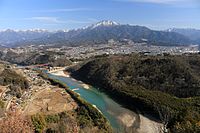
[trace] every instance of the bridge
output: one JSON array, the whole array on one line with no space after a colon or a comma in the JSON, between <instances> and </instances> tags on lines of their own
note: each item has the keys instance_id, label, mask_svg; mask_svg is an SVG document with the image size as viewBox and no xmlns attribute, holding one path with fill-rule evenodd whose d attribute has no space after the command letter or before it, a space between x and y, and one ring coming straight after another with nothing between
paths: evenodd
<instances>
[{"instance_id":1,"label":"bridge","mask_svg":"<svg viewBox=\"0 0 200 133\"><path fill-rule=\"evenodd\" d=\"M48 72L54 73L55 72L59 71L63 71L67 68L65 67L52 67L50 68L49 68Z\"/></svg>"}]
</instances>

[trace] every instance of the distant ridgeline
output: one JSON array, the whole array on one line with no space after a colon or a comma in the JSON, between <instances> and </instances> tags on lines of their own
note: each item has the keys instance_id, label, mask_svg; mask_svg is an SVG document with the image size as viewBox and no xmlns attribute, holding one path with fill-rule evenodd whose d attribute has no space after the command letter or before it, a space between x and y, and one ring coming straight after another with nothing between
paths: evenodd
<instances>
[{"instance_id":1,"label":"distant ridgeline","mask_svg":"<svg viewBox=\"0 0 200 133\"><path fill-rule=\"evenodd\" d=\"M95 59L83 65L77 70L73 70L72 74L76 78L80 79L95 86L99 87L109 94L118 101L122 103L131 109L133 109L136 107L142 112L148 114L157 116L164 124L171 132L178 133L200 132L200 63L200 55L193 55L185 56L187 55L175 56L155 56L133 55L124 56L122 55L114 55L116 56L100 57Z\"/></svg>"},{"instance_id":2,"label":"distant ridgeline","mask_svg":"<svg viewBox=\"0 0 200 133\"><path fill-rule=\"evenodd\" d=\"M0 47L14 47L26 45L66 45L70 46L94 44L103 44L108 43L108 40L112 39L116 41L127 40L131 40L134 42L145 42L149 44L157 45L174 46L186 45L195 44L200 44L200 38L194 40L191 36L191 34L185 34L176 30L160 31L155 31L143 26L123 25L115 22L109 21L102 21L87 27L74 30L66 31L59 31L51 32L44 30L36 30L18 31L10 30L0 31Z\"/></svg>"}]
</instances>

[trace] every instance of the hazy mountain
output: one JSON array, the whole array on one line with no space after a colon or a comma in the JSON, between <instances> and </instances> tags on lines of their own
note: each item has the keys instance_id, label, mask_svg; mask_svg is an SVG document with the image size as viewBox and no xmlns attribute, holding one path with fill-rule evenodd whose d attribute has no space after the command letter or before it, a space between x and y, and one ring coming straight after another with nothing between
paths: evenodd
<instances>
[{"instance_id":1,"label":"hazy mountain","mask_svg":"<svg viewBox=\"0 0 200 133\"><path fill-rule=\"evenodd\" d=\"M36 45L44 44L61 45L75 45L101 43L106 43L111 39L118 41L126 39L130 39L134 41L135 42L140 42L144 40L146 40L147 43L157 45L188 45L194 43L192 40L187 37L178 33L165 31L158 31L152 30L146 27L141 26L123 25L120 24L116 22L110 21L102 21L97 23L90 26L79 29L67 31L61 31L51 32L44 30L36 30L18 31L8 30L0 32L0 45L13 46L13 45L17 46L22 45L31 45L29 44Z\"/></svg>"},{"instance_id":2,"label":"hazy mountain","mask_svg":"<svg viewBox=\"0 0 200 133\"><path fill-rule=\"evenodd\" d=\"M28 41L39 38L44 37L46 37L51 34L53 34L46 30L37 29L35 30L29 30L21 31L23 30L15 31L17 30L6 29L8 30L0 31L0 45L5 46L11 46L15 44L17 42Z\"/></svg>"},{"instance_id":3,"label":"hazy mountain","mask_svg":"<svg viewBox=\"0 0 200 133\"><path fill-rule=\"evenodd\" d=\"M200 43L200 30L194 29L183 29L174 28L166 30L170 32L175 32L186 36L190 38L192 40L198 42L196 43Z\"/></svg>"}]
</instances>

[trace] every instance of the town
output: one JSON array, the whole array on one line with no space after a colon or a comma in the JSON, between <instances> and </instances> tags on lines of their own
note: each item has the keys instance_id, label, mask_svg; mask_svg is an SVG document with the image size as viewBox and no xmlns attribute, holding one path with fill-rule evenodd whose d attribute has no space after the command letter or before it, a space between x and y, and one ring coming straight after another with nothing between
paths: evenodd
<instances>
[{"instance_id":1,"label":"town","mask_svg":"<svg viewBox=\"0 0 200 133\"><path fill-rule=\"evenodd\" d=\"M37 53L42 54L45 52L52 52L55 54L51 55L56 58L60 58L71 59L80 60L85 59L96 56L104 55L125 54L138 53L142 53L148 55L161 55L165 54L176 55L186 54L193 53L199 53L199 46L197 45L183 46L162 46L150 45L144 42L140 43L134 43L133 41L129 40L120 41L115 41L112 39L110 40L109 40L107 44L98 44L90 45L70 46L61 46L41 45L37 46L35 45L23 46L25 47L8 48L0 49L1 57L2 58L6 57L4 56L10 56L7 54L22 55L26 55L26 56L32 53Z\"/></svg>"}]
</instances>

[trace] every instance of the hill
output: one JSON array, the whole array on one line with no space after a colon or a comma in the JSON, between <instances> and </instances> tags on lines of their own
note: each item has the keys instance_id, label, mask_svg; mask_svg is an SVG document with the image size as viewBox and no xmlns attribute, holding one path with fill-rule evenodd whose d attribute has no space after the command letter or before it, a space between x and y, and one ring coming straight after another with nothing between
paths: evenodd
<instances>
[{"instance_id":1,"label":"hill","mask_svg":"<svg viewBox=\"0 0 200 133\"><path fill-rule=\"evenodd\" d=\"M6 133L11 132L16 132L43 133L41 132L50 133L61 132L65 133L72 132L94 132L111 133L112 131L109 123L103 115L95 108L90 104L86 102L79 97L79 95L70 90L65 84L56 80L49 78L46 74L39 70L26 69L16 68L12 67L12 64L4 64L1 61L0 68L0 128L0 132Z\"/></svg>"},{"instance_id":2,"label":"hill","mask_svg":"<svg viewBox=\"0 0 200 133\"><path fill-rule=\"evenodd\" d=\"M1 51L0 54L0 59L6 61L16 64L21 65L30 65L45 64L49 64L53 66L67 66L71 64L71 61L65 58L67 57L62 53L58 52L41 51L33 52L26 52L18 53L14 51L10 50L8 50L5 52Z\"/></svg>"},{"instance_id":3,"label":"hill","mask_svg":"<svg viewBox=\"0 0 200 133\"><path fill-rule=\"evenodd\" d=\"M200 120L200 96L200 75L199 71L200 55L194 55L188 56L184 55L180 56L154 56L132 55L126 56L118 55L115 56L111 56L98 58L88 62L72 73L73 76L86 82L99 87L109 94L118 101L121 102L129 108L134 109L137 107L141 112L152 115L153 114L162 120L164 124L168 128L169 128L171 132L181 133L192 132L200 132L200 126L199 124Z\"/></svg>"}]
</instances>

